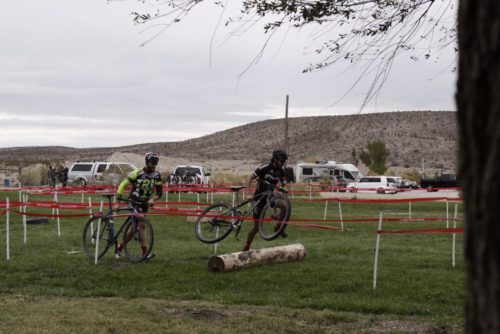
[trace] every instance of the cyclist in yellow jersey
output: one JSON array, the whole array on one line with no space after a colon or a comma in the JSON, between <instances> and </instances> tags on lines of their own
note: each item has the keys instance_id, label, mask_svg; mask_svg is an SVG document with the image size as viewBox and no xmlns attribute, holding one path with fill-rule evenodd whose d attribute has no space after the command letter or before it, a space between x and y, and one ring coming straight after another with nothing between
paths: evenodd
<instances>
[{"instance_id":1,"label":"cyclist in yellow jersey","mask_svg":"<svg viewBox=\"0 0 500 334\"><path fill-rule=\"evenodd\" d=\"M145 167L141 169L137 169L131 172L120 184L117 191L118 199L128 201L128 206L135 209L140 213L146 213L149 207L152 207L156 201L162 197L163 191L162 181L160 173L156 170L159 160L158 154L149 151L145 156ZM117 246L115 252L116 257L120 257L123 247L122 243ZM145 225L139 224L141 239L145 241L144 234ZM131 191L126 199L123 197L125 190L131 184ZM144 254L148 251L146 243L142 245L142 250ZM148 260L156 255L150 252ZM130 240L128 235L126 241Z\"/></svg>"}]
</instances>

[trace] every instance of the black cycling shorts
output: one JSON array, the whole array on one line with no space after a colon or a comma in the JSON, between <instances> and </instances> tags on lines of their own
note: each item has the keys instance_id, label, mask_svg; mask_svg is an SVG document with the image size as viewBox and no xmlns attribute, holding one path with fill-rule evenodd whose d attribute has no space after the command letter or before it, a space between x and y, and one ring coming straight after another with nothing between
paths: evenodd
<instances>
[{"instance_id":1,"label":"black cycling shorts","mask_svg":"<svg viewBox=\"0 0 500 334\"><path fill-rule=\"evenodd\" d=\"M143 202L129 201L128 204L129 207L134 209L139 213L144 213L148 212L148 209L149 207L147 202Z\"/></svg>"}]
</instances>

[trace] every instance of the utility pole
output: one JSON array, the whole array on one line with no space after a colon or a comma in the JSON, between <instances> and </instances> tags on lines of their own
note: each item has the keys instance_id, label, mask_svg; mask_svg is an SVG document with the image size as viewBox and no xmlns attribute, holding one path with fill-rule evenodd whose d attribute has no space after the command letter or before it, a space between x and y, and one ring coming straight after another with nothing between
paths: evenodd
<instances>
[{"instance_id":1,"label":"utility pole","mask_svg":"<svg viewBox=\"0 0 500 334\"><path fill-rule=\"evenodd\" d=\"M289 99L289 95L286 95L286 99L285 116L285 122L284 141L284 147L285 151L288 155L289 151L288 136L288 113Z\"/></svg>"}]
</instances>

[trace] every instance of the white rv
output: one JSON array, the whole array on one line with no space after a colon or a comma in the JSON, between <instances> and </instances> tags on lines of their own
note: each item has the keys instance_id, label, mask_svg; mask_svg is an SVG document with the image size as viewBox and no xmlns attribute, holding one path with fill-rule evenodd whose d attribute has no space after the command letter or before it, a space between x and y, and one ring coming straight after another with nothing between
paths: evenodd
<instances>
[{"instance_id":1,"label":"white rv","mask_svg":"<svg viewBox=\"0 0 500 334\"><path fill-rule=\"evenodd\" d=\"M297 182L317 181L322 178L341 179L347 183L357 181L363 177L363 174L352 164L333 161L317 161L314 163L297 162L295 174Z\"/></svg>"}]
</instances>

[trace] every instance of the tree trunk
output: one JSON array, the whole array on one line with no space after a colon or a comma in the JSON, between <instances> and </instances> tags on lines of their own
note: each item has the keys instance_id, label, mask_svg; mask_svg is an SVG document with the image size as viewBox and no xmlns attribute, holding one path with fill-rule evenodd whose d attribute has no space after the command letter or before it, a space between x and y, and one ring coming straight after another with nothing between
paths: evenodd
<instances>
[{"instance_id":1,"label":"tree trunk","mask_svg":"<svg viewBox=\"0 0 500 334\"><path fill-rule=\"evenodd\" d=\"M306 254L306 250L302 244L290 244L292 245L279 246L243 252L225 254L211 257L208 262L208 270L212 272L225 272L248 267L259 265L300 260L304 258Z\"/></svg>"},{"instance_id":2,"label":"tree trunk","mask_svg":"<svg viewBox=\"0 0 500 334\"><path fill-rule=\"evenodd\" d=\"M459 136L459 174L463 188L465 211L465 255L467 278L466 333L500 333L500 109L500 0L460 0L458 25L459 29L459 74L456 100L458 112Z\"/></svg>"}]
</instances>

